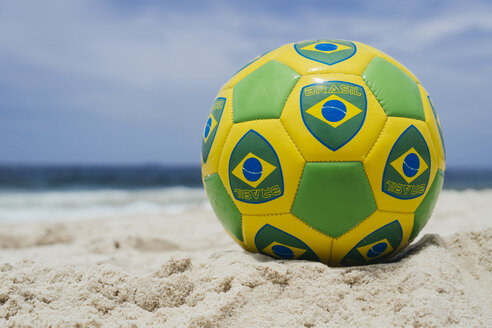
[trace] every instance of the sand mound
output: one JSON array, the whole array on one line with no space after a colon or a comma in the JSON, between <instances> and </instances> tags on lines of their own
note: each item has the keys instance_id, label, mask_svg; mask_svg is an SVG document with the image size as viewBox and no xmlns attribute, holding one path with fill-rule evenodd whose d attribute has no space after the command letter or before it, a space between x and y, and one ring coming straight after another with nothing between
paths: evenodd
<instances>
[{"instance_id":1,"label":"sand mound","mask_svg":"<svg viewBox=\"0 0 492 328\"><path fill-rule=\"evenodd\" d=\"M319 263L300 261L277 261L262 255L246 253L231 242L208 210L198 210L180 216L136 218L121 220L101 220L29 225L0 225L0 236L9 236L0 243L0 326L73 326L243 327L490 327L492 323L490 288L492 284L492 229L486 227L473 231L455 233L442 237L436 234L426 234L394 263L348 268L331 268ZM448 209L446 204L435 214L439 217ZM452 199L450 192L444 199Z\"/></svg>"}]
</instances>

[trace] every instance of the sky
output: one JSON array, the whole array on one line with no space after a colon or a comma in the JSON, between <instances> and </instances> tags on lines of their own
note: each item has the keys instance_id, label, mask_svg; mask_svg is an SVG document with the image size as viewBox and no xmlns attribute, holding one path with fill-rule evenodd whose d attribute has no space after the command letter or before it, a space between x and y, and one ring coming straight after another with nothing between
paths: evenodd
<instances>
[{"instance_id":1,"label":"sky","mask_svg":"<svg viewBox=\"0 0 492 328\"><path fill-rule=\"evenodd\" d=\"M239 68L259 54L287 43L311 39L343 39L360 41L386 52L409 68L428 91L439 113L445 137L448 167L492 168L492 107L490 102L492 81L492 1L271 1L184 1L24 0L0 1L0 163L53 164L199 164L203 125L218 90Z\"/></svg>"}]
</instances>

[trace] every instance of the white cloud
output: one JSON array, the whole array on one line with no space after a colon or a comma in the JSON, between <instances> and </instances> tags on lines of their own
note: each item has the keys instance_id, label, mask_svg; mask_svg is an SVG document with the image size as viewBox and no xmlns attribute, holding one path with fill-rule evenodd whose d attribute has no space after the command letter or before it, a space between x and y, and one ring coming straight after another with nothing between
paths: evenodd
<instances>
[{"instance_id":1,"label":"white cloud","mask_svg":"<svg viewBox=\"0 0 492 328\"><path fill-rule=\"evenodd\" d=\"M345 6L331 10L329 4L322 7L296 5L295 10L257 10L252 6L239 7L229 3L208 4L198 9L189 9L179 4L169 7L158 4L130 4L139 9L132 9L119 2L83 1L3 1L0 5L0 88L8 88L9 96L0 101L0 109L8 106L27 107L37 104L51 110L93 111L111 118L162 121L164 112L169 119L162 122L164 129L187 135L183 140L184 146L193 149L201 131L196 122L188 124L190 115L205 115L217 88L240 67L259 53L288 42L323 37L359 40L381 49L405 63L421 77L432 93L441 98L438 102L450 107L450 112L440 116L452 126L458 119L459 104L451 104L445 94L471 90L486 93L492 70L489 58L492 54L492 5L485 2L441 2L431 8L428 1L407 2L401 9L395 1L370 3L378 9L361 9ZM475 108L485 107L483 96L477 96ZM450 80L462 73L459 88Z\"/></svg>"},{"instance_id":2,"label":"white cloud","mask_svg":"<svg viewBox=\"0 0 492 328\"><path fill-rule=\"evenodd\" d=\"M181 12L149 7L145 10L123 14L97 1L24 1L22 6L17 2L3 2L0 13L0 45L3 53L26 65L31 65L56 73L72 75L118 85L140 88L151 88L167 82L186 83L192 80L205 84L216 71L235 71L237 58L249 58L270 47L301 38L324 37L336 37L367 40L390 50L418 52L419 48L432 46L432 44L471 29L492 32L491 10L475 6L468 12L448 10L440 14L420 17L393 16L382 12L381 17L366 17L363 12L351 11L330 15L329 9L319 10L315 7L308 7L294 18L268 12L255 13L252 17L231 6L216 6L202 12Z\"/></svg>"}]
</instances>

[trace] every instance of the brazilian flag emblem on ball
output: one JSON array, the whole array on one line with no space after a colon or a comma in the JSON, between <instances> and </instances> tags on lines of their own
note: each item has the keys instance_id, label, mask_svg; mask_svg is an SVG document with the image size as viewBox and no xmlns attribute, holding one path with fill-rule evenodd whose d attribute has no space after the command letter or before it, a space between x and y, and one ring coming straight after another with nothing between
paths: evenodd
<instances>
[{"instance_id":1,"label":"brazilian flag emblem on ball","mask_svg":"<svg viewBox=\"0 0 492 328\"><path fill-rule=\"evenodd\" d=\"M246 250L263 254L277 260L298 260L319 261L332 266L366 265L388 261L415 239L430 218L443 184L445 168L444 135L436 107L420 82L405 66L381 51L357 41L318 39L288 44L260 55L244 66L220 89L210 111L205 115L202 142L202 173L204 186L215 214L227 233Z\"/></svg>"},{"instance_id":2,"label":"brazilian flag emblem on ball","mask_svg":"<svg viewBox=\"0 0 492 328\"><path fill-rule=\"evenodd\" d=\"M261 203L268 202L283 195L283 185L282 170L276 152L267 140L254 130L250 130L242 137L236 145L230 157L229 170L229 178L232 192L236 199L242 202L253 203Z\"/></svg>"},{"instance_id":3,"label":"brazilian flag emblem on ball","mask_svg":"<svg viewBox=\"0 0 492 328\"><path fill-rule=\"evenodd\" d=\"M307 86L301 90L301 111L304 123L308 129L313 135L316 138L329 149L335 150L341 147L353 138L361 127L364 121L367 108L367 103L364 89L358 85L341 81L330 81Z\"/></svg>"}]
</instances>

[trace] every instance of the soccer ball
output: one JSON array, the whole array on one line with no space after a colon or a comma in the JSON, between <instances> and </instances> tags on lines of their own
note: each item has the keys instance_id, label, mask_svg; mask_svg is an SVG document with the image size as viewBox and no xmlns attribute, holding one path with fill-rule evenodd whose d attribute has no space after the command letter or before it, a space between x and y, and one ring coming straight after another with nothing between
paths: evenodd
<instances>
[{"instance_id":1,"label":"soccer ball","mask_svg":"<svg viewBox=\"0 0 492 328\"><path fill-rule=\"evenodd\" d=\"M206 192L217 217L230 236L246 250L265 254L278 259L294 259L320 261L332 266L363 265L387 260L409 244L428 221L443 184L445 164L445 151L439 118L426 90L409 70L383 52L361 43L341 40L312 40L285 45L256 58L237 72L220 90L207 118L202 141L202 176Z\"/></svg>"}]
</instances>

